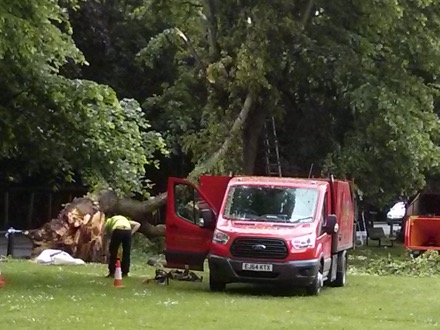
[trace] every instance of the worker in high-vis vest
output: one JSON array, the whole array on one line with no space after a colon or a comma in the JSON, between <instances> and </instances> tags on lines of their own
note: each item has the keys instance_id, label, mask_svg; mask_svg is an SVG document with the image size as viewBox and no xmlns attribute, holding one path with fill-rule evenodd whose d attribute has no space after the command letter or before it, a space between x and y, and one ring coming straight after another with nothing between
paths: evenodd
<instances>
[{"instance_id":1,"label":"worker in high-vis vest","mask_svg":"<svg viewBox=\"0 0 440 330\"><path fill-rule=\"evenodd\" d=\"M131 244L132 236L140 227L140 223L133 221L126 217L121 215L113 215L106 220L104 226L104 247L106 250L108 237L110 240L108 250L109 254L108 263L108 268L109 272L107 277L114 277L119 248L122 244L122 253L121 268L122 276L124 277L128 275L130 268L130 264Z\"/></svg>"}]
</instances>

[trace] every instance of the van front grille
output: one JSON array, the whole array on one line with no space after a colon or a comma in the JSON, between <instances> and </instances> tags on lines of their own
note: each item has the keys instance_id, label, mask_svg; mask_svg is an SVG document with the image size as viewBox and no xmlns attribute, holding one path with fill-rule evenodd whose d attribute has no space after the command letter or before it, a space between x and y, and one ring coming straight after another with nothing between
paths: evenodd
<instances>
[{"instance_id":1,"label":"van front grille","mask_svg":"<svg viewBox=\"0 0 440 330\"><path fill-rule=\"evenodd\" d=\"M250 258L265 259L284 259L288 256L288 251L286 243L282 239L262 238L236 238L232 244L230 250L232 255L236 257Z\"/></svg>"}]
</instances>

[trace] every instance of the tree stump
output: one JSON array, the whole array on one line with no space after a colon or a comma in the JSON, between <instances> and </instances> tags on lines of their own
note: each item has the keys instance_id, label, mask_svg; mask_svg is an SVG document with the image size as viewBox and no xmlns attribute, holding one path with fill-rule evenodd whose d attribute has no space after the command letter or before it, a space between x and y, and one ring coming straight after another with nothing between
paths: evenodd
<instances>
[{"instance_id":1,"label":"tree stump","mask_svg":"<svg viewBox=\"0 0 440 330\"><path fill-rule=\"evenodd\" d=\"M91 199L85 198L75 198L72 202L66 205L56 218L45 224L37 230L25 232L25 233L33 243L32 256L36 258L44 249L57 249L62 250L70 254L75 258L79 258L87 262L104 262L105 260L102 243L103 231L103 224L105 220L105 216L98 208Z\"/></svg>"}]
</instances>

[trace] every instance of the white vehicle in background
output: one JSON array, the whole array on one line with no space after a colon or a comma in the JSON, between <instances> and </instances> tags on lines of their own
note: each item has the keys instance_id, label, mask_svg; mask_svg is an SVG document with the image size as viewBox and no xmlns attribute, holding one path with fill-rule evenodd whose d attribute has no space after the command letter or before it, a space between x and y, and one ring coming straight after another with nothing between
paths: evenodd
<instances>
[{"instance_id":1,"label":"white vehicle in background","mask_svg":"<svg viewBox=\"0 0 440 330\"><path fill-rule=\"evenodd\" d=\"M395 224L401 225L406 213L406 203L402 201L398 202L388 211L387 216L387 221L388 225Z\"/></svg>"}]
</instances>

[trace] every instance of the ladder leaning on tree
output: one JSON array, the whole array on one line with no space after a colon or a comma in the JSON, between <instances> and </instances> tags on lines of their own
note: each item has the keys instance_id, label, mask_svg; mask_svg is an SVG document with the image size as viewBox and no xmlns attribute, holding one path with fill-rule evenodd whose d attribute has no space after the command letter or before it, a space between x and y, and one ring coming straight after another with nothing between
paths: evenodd
<instances>
[{"instance_id":1,"label":"ladder leaning on tree","mask_svg":"<svg viewBox=\"0 0 440 330\"><path fill-rule=\"evenodd\" d=\"M264 145L265 149L266 167L266 175L271 176L277 176L281 177L282 175L279 152L277 135L276 130L275 121L273 117L269 117L266 121L264 126L265 132Z\"/></svg>"}]
</instances>

